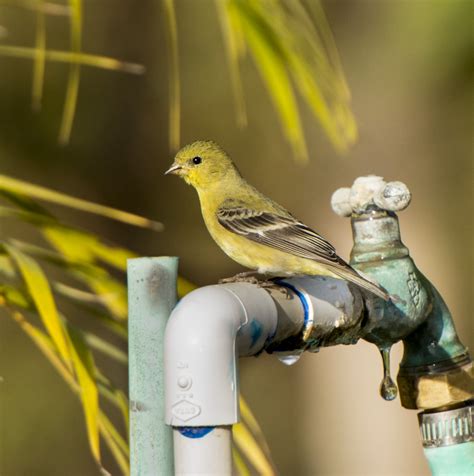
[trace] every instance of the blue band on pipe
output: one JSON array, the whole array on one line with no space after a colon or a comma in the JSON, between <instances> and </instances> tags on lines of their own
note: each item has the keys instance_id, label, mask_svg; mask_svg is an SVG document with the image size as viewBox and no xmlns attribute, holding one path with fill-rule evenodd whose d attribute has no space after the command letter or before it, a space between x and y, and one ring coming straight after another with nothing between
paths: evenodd
<instances>
[{"instance_id":1,"label":"blue band on pipe","mask_svg":"<svg viewBox=\"0 0 474 476\"><path fill-rule=\"evenodd\" d=\"M297 295L301 302L303 307L304 313L304 326L306 327L307 324L309 320L310 312L310 308L305 295L293 285L288 283L284 281L278 281L278 285L279 284L291 290Z\"/></svg>"},{"instance_id":2,"label":"blue band on pipe","mask_svg":"<svg viewBox=\"0 0 474 476\"><path fill-rule=\"evenodd\" d=\"M208 426L204 426L200 427L179 427L177 428L181 435L185 436L185 437L194 439L201 438L205 436L211 432L216 427Z\"/></svg>"}]
</instances>

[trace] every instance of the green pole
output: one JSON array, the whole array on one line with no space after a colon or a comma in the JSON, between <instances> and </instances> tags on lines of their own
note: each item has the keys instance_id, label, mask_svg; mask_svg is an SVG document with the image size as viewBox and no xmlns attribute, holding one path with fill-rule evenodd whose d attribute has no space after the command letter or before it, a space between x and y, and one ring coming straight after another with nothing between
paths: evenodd
<instances>
[{"instance_id":1,"label":"green pole","mask_svg":"<svg viewBox=\"0 0 474 476\"><path fill-rule=\"evenodd\" d=\"M130 409L130 456L131 476L170 476L174 475L173 462L172 429L164 424L164 402L163 347L166 322L176 302L176 288L178 259L174 257L128 259L129 340L129 387Z\"/></svg>"},{"instance_id":2,"label":"green pole","mask_svg":"<svg viewBox=\"0 0 474 476\"><path fill-rule=\"evenodd\" d=\"M437 448L424 448L424 452L429 464L433 476L470 476L474 475L474 441Z\"/></svg>"}]
</instances>

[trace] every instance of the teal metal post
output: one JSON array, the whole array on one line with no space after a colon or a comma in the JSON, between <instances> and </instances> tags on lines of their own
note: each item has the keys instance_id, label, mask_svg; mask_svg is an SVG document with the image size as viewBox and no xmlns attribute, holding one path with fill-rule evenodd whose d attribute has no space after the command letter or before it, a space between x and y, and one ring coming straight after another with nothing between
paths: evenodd
<instances>
[{"instance_id":1,"label":"teal metal post","mask_svg":"<svg viewBox=\"0 0 474 476\"><path fill-rule=\"evenodd\" d=\"M164 405L163 345L166 322L176 302L176 288L178 259L174 257L161 257L157 258L138 258L128 260L129 346L129 386L130 408L130 454L131 476L170 476L174 475L173 464L172 430L165 424Z\"/></svg>"},{"instance_id":2,"label":"teal metal post","mask_svg":"<svg viewBox=\"0 0 474 476\"><path fill-rule=\"evenodd\" d=\"M429 464L433 476L470 476L474 475L474 441L465 443L452 445L439 448L424 448L424 452Z\"/></svg>"}]
</instances>

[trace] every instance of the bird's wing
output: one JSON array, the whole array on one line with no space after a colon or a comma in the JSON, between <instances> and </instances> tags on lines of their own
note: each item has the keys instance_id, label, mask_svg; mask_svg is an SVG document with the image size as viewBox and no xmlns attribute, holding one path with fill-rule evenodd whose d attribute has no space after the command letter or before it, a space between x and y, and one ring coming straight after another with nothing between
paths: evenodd
<instances>
[{"instance_id":1,"label":"bird's wing","mask_svg":"<svg viewBox=\"0 0 474 476\"><path fill-rule=\"evenodd\" d=\"M354 269L338 256L334 247L326 240L314 231L288 214L274 212L253 210L243 205L234 203L228 205L224 204L217 211L217 218L219 223L228 230L251 240L290 254L319 262L328 266L332 272L341 278L352 282L387 301L391 298L389 294L377 284L365 277L360 276Z\"/></svg>"},{"instance_id":2,"label":"bird's wing","mask_svg":"<svg viewBox=\"0 0 474 476\"><path fill-rule=\"evenodd\" d=\"M347 265L337 254L335 248L326 240L317 233L290 215L285 216L270 212L253 210L243 206L228 207L224 206L217 210L217 220L223 227L232 232L246 237L251 240L293 255L329 264L329 265L346 267Z\"/></svg>"}]
</instances>

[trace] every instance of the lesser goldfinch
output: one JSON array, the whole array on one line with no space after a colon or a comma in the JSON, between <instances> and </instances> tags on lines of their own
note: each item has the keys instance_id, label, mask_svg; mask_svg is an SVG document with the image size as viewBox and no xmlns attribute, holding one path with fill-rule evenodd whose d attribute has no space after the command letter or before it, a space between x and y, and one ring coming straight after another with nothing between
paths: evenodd
<instances>
[{"instance_id":1,"label":"lesser goldfinch","mask_svg":"<svg viewBox=\"0 0 474 476\"><path fill-rule=\"evenodd\" d=\"M358 274L353 268L337 255L335 248L323 237L295 218L284 208L258 191L243 178L227 153L217 143L210 141L198 141L182 148L177 154L172 165L165 173L178 175L195 188L199 196L202 213L207 228L214 240L227 255L240 264L261 274L282 277L286 276L315 275L329 276L349 281L387 301L391 297L381 287Z\"/></svg>"}]
</instances>

